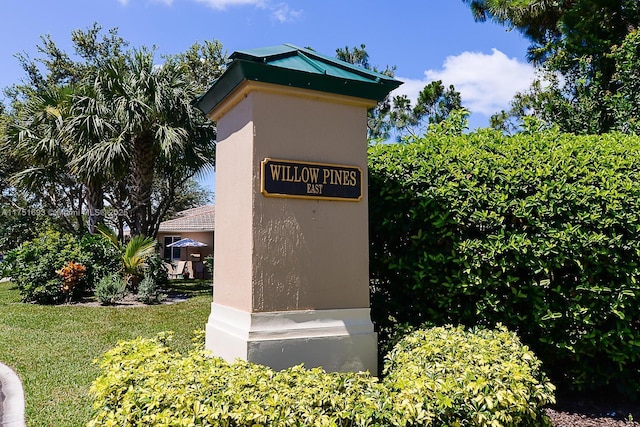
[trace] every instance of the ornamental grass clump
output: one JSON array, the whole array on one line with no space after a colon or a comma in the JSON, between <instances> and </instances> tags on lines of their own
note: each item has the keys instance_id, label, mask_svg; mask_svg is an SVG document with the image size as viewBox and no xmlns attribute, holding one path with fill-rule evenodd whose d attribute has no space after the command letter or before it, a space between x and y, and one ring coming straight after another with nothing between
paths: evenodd
<instances>
[{"instance_id":1,"label":"ornamental grass clump","mask_svg":"<svg viewBox=\"0 0 640 427\"><path fill-rule=\"evenodd\" d=\"M115 274L107 275L100 279L95 288L95 295L98 301L103 305L113 305L125 298L126 294L127 294L126 283L119 275L114 273Z\"/></svg>"}]
</instances>

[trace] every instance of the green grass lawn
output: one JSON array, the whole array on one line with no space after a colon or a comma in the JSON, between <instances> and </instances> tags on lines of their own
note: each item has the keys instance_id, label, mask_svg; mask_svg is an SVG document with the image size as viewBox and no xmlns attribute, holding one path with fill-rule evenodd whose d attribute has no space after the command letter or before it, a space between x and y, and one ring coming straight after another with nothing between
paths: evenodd
<instances>
[{"instance_id":1,"label":"green grass lawn","mask_svg":"<svg viewBox=\"0 0 640 427\"><path fill-rule=\"evenodd\" d=\"M90 384L100 373L93 361L121 340L129 340L140 336L151 337L161 331L175 331L174 347L179 350L188 350L194 329L204 329L210 311L211 287L207 282L172 282L172 290L190 295L190 299L175 304L138 307L91 307L74 305L58 306L44 306L20 303L19 292L12 283L0 283L0 361L14 369L22 380L26 398L27 427L44 426L50 427L83 426L91 418L91 402L88 395Z\"/></svg>"}]
</instances>

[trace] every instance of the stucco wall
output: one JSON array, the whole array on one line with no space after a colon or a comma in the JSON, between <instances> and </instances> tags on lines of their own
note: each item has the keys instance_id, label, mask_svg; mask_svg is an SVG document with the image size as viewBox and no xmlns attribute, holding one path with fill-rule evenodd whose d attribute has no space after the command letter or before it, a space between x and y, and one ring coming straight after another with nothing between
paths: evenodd
<instances>
[{"instance_id":1,"label":"stucco wall","mask_svg":"<svg viewBox=\"0 0 640 427\"><path fill-rule=\"evenodd\" d=\"M223 249L217 251L214 261L214 302L250 312L252 308L251 288L252 284L251 268L252 262L252 199L251 195L253 183L253 136L252 107L251 103L244 101L234 107L234 111L221 117L217 120L218 138L216 153L216 224L215 247Z\"/></svg>"},{"instance_id":2,"label":"stucco wall","mask_svg":"<svg viewBox=\"0 0 640 427\"><path fill-rule=\"evenodd\" d=\"M368 258L366 131L366 106L349 102L344 97L318 96L299 96L300 92L283 89L246 91L232 109L218 119L218 134L216 185L216 248L225 248L216 252L214 302L252 312L369 307ZM359 202L345 201L305 200L265 197L260 191L260 163L266 157L357 166L363 171L364 195Z\"/></svg>"}]
</instances>

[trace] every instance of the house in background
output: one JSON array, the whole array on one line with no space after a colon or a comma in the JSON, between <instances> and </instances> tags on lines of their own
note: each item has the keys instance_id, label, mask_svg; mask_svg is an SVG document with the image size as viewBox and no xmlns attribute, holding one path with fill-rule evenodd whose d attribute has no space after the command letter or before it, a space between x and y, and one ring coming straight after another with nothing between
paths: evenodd
<instances>
[{"instance_id":1,"label":"house in background","mask_svg":"<svg viewBox=\"0 0 640 427\"><path fill-rule=\"evenodd\" d=\"M161 223L158 230L157 237L161 247L161 255L164 260L176 262L181 261L187 261L188 269L191 277L198 277L196 270L207 256L212 255L214 251L215 207L212 205L208 205L183 211L177 213L175 218ZM168 247L168 245L184 238L189 238L206 244L208 246L202 247L192 247L176 248Z\"/></svg>"}]
</instances>

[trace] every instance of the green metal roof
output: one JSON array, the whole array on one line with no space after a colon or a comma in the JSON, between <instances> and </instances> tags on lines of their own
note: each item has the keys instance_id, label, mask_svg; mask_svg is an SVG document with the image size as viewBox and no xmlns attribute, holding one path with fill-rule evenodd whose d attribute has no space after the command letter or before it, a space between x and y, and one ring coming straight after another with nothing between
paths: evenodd
<instances>
[{"instance_id":1,"label":"green metal roof","mask_svg":"<svg viewBox=\"0 0 640 427\"><path fill-rule=\"evenodd\" d=\"M383 74L361 68L340 60L322 55L312 50L298 47L290 44L281 45L234 52L230 57L232 61L222 76L213 83L207 92L196 99L194 104L206 114L208 114L231 93L244 79L351 96L377 101L383 100L390 91L400 86L401 82Z\"/></svg>"}]
</instances>

